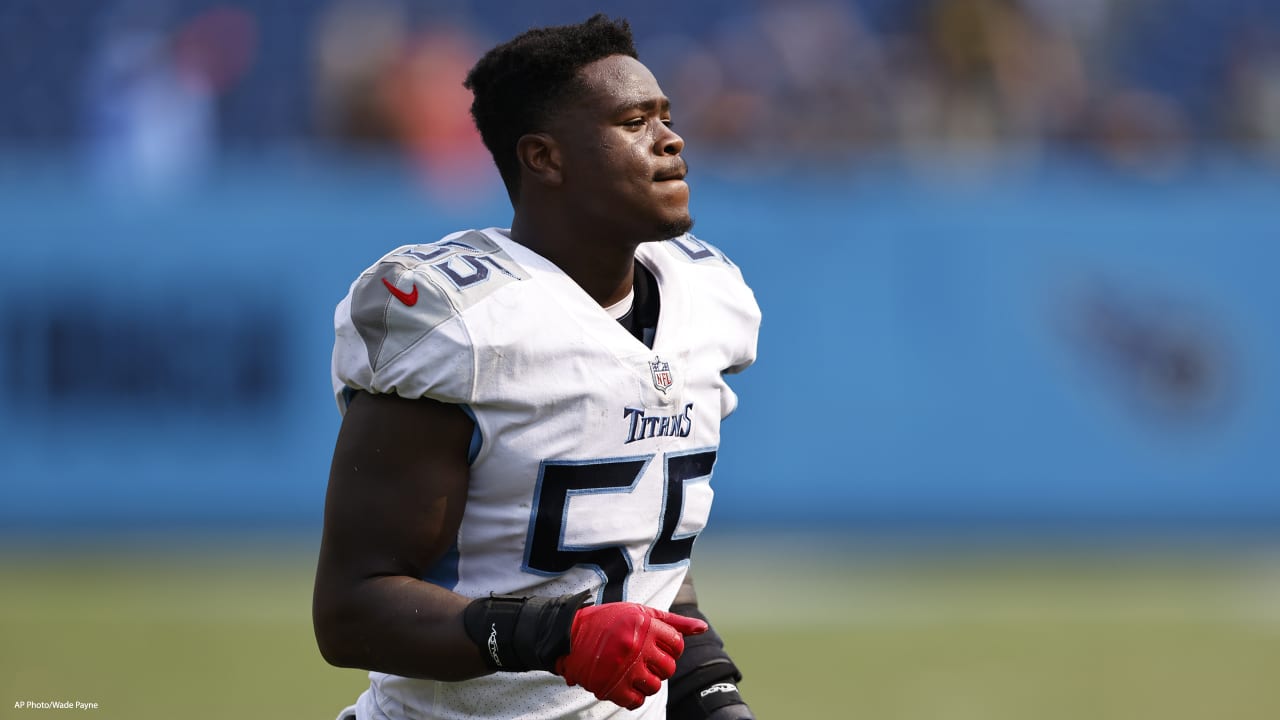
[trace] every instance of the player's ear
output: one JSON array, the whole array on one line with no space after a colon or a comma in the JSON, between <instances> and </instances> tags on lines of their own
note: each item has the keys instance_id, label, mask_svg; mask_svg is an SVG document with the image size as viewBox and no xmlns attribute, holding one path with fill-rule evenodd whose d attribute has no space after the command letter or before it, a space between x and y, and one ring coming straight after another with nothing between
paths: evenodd
<instances>
[{"instance_id":1,"label":"player's ear","mask_svg":"<svg viewBox=\"0 0 1280 720\"><path fill-rule=\"evenodd\" d=\"M562 157L560 147L553 137L545 133L531 133L522 136L517 142L516 150L517 158L524 172L537 182L556 187L562 183Z\"/></svg>"}]
</instances>

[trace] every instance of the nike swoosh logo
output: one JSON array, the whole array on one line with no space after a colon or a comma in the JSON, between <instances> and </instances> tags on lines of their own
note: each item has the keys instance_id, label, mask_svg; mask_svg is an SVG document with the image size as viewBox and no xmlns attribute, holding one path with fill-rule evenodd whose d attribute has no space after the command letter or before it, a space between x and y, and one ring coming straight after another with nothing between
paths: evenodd
<instances>
[{"instance_id":1,"label":"nike swoosh logo","mask_svg":"<svg viewBox=\"0 0 1280 720\"><path fill-rule=\"evenodd\" d=\"M412 285L412 291L407 293L400 290L390 283L386 278L382 278L382 282L386 287L390 293L407 306L411 307L415 305L419 296L416 284Z\"/></svg>"}]
</instances>

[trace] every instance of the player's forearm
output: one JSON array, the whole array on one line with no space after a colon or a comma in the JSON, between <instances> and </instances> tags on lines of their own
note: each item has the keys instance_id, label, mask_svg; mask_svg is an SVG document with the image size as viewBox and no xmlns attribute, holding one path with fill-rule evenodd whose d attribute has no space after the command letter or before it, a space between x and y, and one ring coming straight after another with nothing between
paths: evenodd
<instances>
[{"instance_id":1,"label":"player's forearm","mask_svg":"<svg viewBox=\"0 0 1280 720\"><path fill-rule=\"evenodd\" d=\"M438 586L405 576L381 576L361 580L339 589L326 589L318 584L313 610L315 632L321 652L328 663L341 667L352 667L409 677L450 681L464 680L490 673L477 646L467 636L461 619L469 599Z\"/></svg>"},{"instance_id":2,"label":"player's forearm","mask_svg":"<svg viewBox=\"0 0 1280 720\"><path fill-rule=\"evenodd\" d=\"M313 612L316 634L324 658L333 665L373 670L402 676L447 681L464 680L497 671L518 672L541 669L562 676L569 685L579 685L599 698L629 709L638 708L673 673L684 646L683 636L706 632L707 626L701 621L635 603L623 602L584 606L590 591L556 597L489 596L474 601L439 587L405 576L379 576L344 585L333 583L322 562L317 581Z\"/></svg>"}]
</instances>

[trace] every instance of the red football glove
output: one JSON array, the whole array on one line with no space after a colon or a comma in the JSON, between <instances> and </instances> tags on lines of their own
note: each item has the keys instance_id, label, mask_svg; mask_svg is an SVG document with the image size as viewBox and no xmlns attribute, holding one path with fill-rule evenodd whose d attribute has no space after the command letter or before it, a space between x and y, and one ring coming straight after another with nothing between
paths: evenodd
<instances>
[{"instance_id":1,"label":"red football glove","mask_svg":"<svg viewBox=\"0 0 1280 720\"><path fill-rule=\"evenodd\" d=\"M599 698L632 710L641 706L647 697L660 691L663 681L674 673L677 659L684 650L684 635L695 635L707 631L708 625L700 620L666 612L636 603L619 602L581 608L574 616L569 653L556 661L556 673L564 677L569 685L579 685Z\"/></svg>"}]
</instances>

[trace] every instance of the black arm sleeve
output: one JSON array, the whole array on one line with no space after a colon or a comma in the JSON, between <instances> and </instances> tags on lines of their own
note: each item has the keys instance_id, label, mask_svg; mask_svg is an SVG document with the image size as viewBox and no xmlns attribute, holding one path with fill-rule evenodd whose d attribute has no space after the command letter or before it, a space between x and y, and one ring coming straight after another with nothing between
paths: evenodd
<instances>
[{"instance_id":1,"label":"black arm sleeve","mask_svg":"<svg viewBox=\"0 0 1280 720\"><path fill-rule=\"evenodd\" d=\"M706 621L710 629L704 634L686 637L684 653L678 659L675 674L669 679L668 720L704 720L721 708L734 705L746 706L735 684L742 680L742 674L724 650L723 641L696 605L692 604L673 605L670 612ZM741 717L751 717L749 711Z\"/></svg>"}]
</instances>

